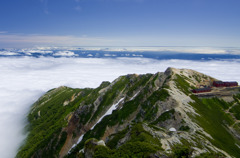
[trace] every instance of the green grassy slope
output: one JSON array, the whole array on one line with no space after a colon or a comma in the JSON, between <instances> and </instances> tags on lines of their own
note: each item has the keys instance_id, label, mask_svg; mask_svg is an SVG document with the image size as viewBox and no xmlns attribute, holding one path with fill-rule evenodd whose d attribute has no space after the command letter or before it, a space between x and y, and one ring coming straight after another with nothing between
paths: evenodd
<instances>
[{"instance_id":1,"label":"green grassy slope","mask_svg":"<svg viewBox=\"0 0 240 158\"><path fill-rule=\"evenodd\" d=\"M28 131L30 131L24 145L20 149L16 157L22 158L26 157L30 157L36 150L44 147L52 140L51 146L55 146L58 140L58 136L60 133L62 128L67 125L67 121L65 118L70 112L76 110L77 106L77 103L84 99L91 91L91 89L73 89L65 87L61 87L52 94L51 91L45 94L43 98L33 105L34 110L28 115L29 125L27 128ZM66 140L66 134L62 133L61 135L60 146L56 146L57 150L51 151L54 153L48 153L51 154L57 155L60 149L64 142L64 137ZM77 93L81 92L80 96L68 105L67 106L63 106L64 101L69 100L75 94L79 94Z\"/></svg>"},{"instance_id":2,"label":"green grassy slope","mask_svg":"<svg viewBox=\"0 0 240 158\"><path fill-rule=\"evenodd\" d=\"M229 130L229 126L233 125L234 121L230 114L225 113L223 106L227 103L216 98L208 99L199 99L195 97L191 97L193 98L195 102L190 104L197 109L197 113L201 114L200 115L195 117L196 122L208 133L212 136L213 140L208 138L211 143L217 147L225 151L231 155L235 157L240 157L240 150L237 146L236 144L240 145L240 141L234 137L230 131Z\"/></svg>"},{"instance_id":3,"label":"green grassy slope","mask_svg":"<svg viewBox=\"0 0 240 158\"><path fill-rule=\"evenodd\" d=\"M238 146L236 144L240 145L240 141L233 135L229 129L229 127L233 125L235 121L235 119L231 114L231 109L229 113L227 113L227 109L230 109L233 104L238 101L236 100L240 99L240 95L235 96L235 101L230 103L228 103L218 98L208 98L200 99L197 97L191 94L190 90L190 86L188 82L182 76L178 75L177 76L175 80L175 81L179 89L180 89L186 94L190 96L195 101L189 104L196 108L196 112L201 115L199 115L191 116L193 115L189 114L208 134L210 134L213 139L206 137L211 143L220 149L235 157L240 157L240 150ZM236 108L232 108L232 110L233 114L237 113L238 107L236 105ZM233 110L237 109L236 111Z\"/></svg>"}]
</instances>

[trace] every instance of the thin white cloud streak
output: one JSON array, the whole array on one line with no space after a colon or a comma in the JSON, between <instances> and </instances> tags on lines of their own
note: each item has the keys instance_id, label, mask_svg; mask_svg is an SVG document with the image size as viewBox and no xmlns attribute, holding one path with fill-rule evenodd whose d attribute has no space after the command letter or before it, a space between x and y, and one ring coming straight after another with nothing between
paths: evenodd
<instances>
[{"instance_id":1,"label":"thin white cloud streak","mask_svg":"<svg viewBox=\"0 0 240 158\"><path fill-rule=\"evenodd\" d=\"M26 117L26 114L32 103L38 99L43 94L50 89L64 85L77 88L92 87L97 87L103 81L112 81L119 76L131 73L136 73L140 74L162 72L168 67L185 68L190 68L212 76L222 80L233 80L240 81L240 74L239 70L240 64L240 60L232 61L211 61L205 62L181 60L161 60L163 61L149 59L139 58L103 59L70 58L37 58L26 57L22 58L0 58L0 106L0 155L4 158L11 158L15 156L17 149L25 136L21 133L25 125L24 121Z\"/></svg>"},{"instance_id":2,"label":"thin white cloud streak","mask_svg":"<svg viewBox=\"0 0 240 158\"><path fill-rule=\"evenodd\" d=\"M45 14L49 14L48 7L48 0L40 0L40 1L43 5L43 10Z\"/></svg>"},{"instance_id":3,"label":"thin white cloud streak","mask_svg":"<svg viewBox=\"0 0 240 158\"><path fill-rule=\"evenodd\" d=\"M182 41L182 37L159 36L155 37L145 37L144 35L136 37L137 36L125 37L120 36L118 37L93 37L95 36L90 37L85 35L81 36L67 35L53 35L31 34L26 34L0 33L0 47L7 48L5 47L13 48L11 47L17 48L21 48L39 46L43 47L56 46L170 46L200 46L229 46L227 47L233 46L238 47L238 40L226 41L220 43L216 43L205 40L210 38L196 40L192 40L192 38L188 38L184 41ZM197 49L193 49L194 51L204 53L210 53L206 49L201 47ZM211 48L210 51L214 53L226 53L221 50ZM173 47L166 50L176 50ZM74 8L79 10L81 8ZM215 38L213 41L217 41ZM157 50L152 48L150 49Z\"/></svg>"},{"instance_id":4,"label":"thin white cloud streak","mask_svg":"<svg viewBox=\"0 0 240 158\"><path fill-rule=\"evenodd\" d=\"M77 5L74 9L77 11L81 11L82 9L82 7L78 5L78 7Z\"/></svg>"},{"instance_id":5,"label":"thin white cloud streak","mask_svg":"<svg viewBox=\"0 0 240 158\"><path fill-rule=\"evenodd\" d=\"M21 49L23 50L19 50L19 52L30 53L30 54L39 53L45 54L49 53L53 53L54 52L50 50L46 50L32 49Z\"/></svg>"},{"instance_id":6,"label":"thin white cloud streak","mask_svg":"<svg viewBox=\"0 0 240 158\"><path fill-rule=\"evenodd\" d=\"M107 39L99 37L84 37L68 36L40 35L32 35L14 34L0 34L0 43L2 43L0 47L5 47L6 45L12 47L20 47L22 48L27 47L31 47L39 45L44 46L59 46L57 45L66 46L100 46L117 44L119 41L112 39Z\"/></svg>"}]
</instances>

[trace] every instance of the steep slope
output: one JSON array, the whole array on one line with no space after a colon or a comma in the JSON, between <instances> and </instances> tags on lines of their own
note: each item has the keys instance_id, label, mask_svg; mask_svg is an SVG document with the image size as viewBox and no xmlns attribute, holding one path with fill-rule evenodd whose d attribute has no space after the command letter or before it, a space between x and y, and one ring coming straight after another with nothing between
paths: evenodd
<instances>
[{"instance_id":1,"label":"steep slope","mask_svg":"<svg viewBox=\"0 0 240 158\"><path fill-rule=\"evenodd\" d=\"M193 157L200 156L209 156L240 157L240 125L239 121L240 117L240 97L238 88L227 90L235 92L227 96L217 96L205 97L192 94L191 89L202 86L200 85L210 86L215 79L200 73L192 70L168 68L164 73L149 74L143 75L131 75L121 76L111 83L103 82L97 89L73 89L66 87L62 87L49 91L34 104L28 117L29 123L28 129L29 133L26 141L20 149L16 157L112 157L168 157L189 156Z\"/></svg>"}]
</instances>

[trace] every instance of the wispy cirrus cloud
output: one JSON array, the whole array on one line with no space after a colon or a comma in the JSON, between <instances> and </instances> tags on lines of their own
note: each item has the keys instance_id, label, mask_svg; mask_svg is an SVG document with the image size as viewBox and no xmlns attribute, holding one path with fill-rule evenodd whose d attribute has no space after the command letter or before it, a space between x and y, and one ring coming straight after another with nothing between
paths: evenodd
<instances>
[{"instance_id":1,"label":"wispy cirrus cloud","mask_svg":"<svg viewBox=\"0 0 240 158\"><path fill-rule=\"evenodd\" d=\"M41 2L43 6L43 10L45 14L49 14L48 5L48 0L40 0L40 2Z\"/></svg>"},{"instance_id":2,"label":"wispy cirrus cloud","mask_svg":"<svg viewBox=\"0 0 240 158\"><path fill-rule=\"evenodd\" d=\"M77 11L81 11L82 9L83 8L79 5L77 5L77 6L73 8Z\"/></svg>"},{"instance_id":3,"label":"wispy cirrus cloud","mask_svg":"<svg viewBox=\"0 0 240 158\"><path fill-rule=\"evenodd\" d=\"M82 6L80 4L80 0L74 0L76 3L76 7L75 5L74 10L79 12L82 11Z\"/></svg>"}]
</instances>

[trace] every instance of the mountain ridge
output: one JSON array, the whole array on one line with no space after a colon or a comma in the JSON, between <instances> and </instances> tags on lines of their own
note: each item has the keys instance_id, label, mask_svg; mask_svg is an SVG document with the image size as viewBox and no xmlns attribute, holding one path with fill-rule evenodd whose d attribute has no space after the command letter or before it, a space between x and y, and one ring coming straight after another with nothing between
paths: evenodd
<instances>
[{"instance_id":1,"label":"mountain ridge","mask_svg":"<svg viewBox=\"0 0 240 158\"><path fill-rule=\"evenodd\" d=\"M238 114L236 113L240 107L239 101L240 97L237 92L235 96L204 98L200 99L197 95L192 94L191 90L202 85L210 86L216 79L190 69L181 69L169 68L164 72L159 72L155 74L137 75L136 74L121 76L112 82L104 82L96 89L87 88L83 89L73 89L66 87L61 87L51 90L41 97L33 106L28 118L30 122L28 128L30 132L25 144L20 149L16 157L44 157L48 156L55 157L96 157L96 151L99 158L103 153L110 156L122 154L121 150L127 151L124 147L129 145L135 149L138 143L138 147L143 145L150 148L142 148L143 152L137 152L142 156L159 156L172 157L177 155L179 146L187 148L179 150L188 156L195 157L202 154L217 155L225 155L225 157L237 157L240 151L239 146L240 125L238 122ZM94 138L105 141L106 145L100 154L98 151L98 145L92 149L86 147L88 143L97 145L96 141L89 138ZM216 129L221 129L223 132L216 132L211 126L216 120ZM225 142L229 145L231 141L236 143L229 148L223 146ZM226 142L219 138L224 132L226 135ZM212 118L210 114L211 110L216 114L217 118ZM44 127L48 132L41 131L39 127ZM140 140L136 137L136 130L139 134ZM210 103L217 109L211 109ZM83 149L89 152L79 153ZM29 144L37 144L35 147ZM205 118L211 118L208 120L202 119ZM37 136L38 141L34 141ZM148 145L152 145L152 149Z\"/></svg>"}]
</instances>

